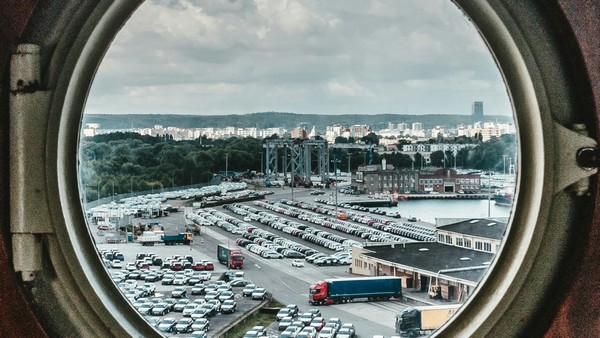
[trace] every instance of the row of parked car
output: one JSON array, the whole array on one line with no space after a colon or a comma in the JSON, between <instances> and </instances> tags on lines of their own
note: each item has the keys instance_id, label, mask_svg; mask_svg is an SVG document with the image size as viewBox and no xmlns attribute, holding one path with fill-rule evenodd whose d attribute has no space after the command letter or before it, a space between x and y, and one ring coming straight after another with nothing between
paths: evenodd
<instances>
[{"instance_id":1,"label":"row of parked car","mask_svg":"<svg viewBox=\"0 0 600 338\"><path fill-rule=\"evenodd\" d=\"M352 256L350 252L337 252L329 256L322 253L317 253L307 257L305 259L307 262L318 266L345 265L351 265Z\"/></svg>"},{"instance_id":2,"label":"row of parked car","mask_svg":"<svg viewBox=\"0 0 600 338\"><path fill-rule=\"evenodd\" d=\"M278 330L282 331L278 337L283 338L351 338L355 337L356 331L352 323L344 323L338 318L331 318L327 320L323 317L318 309L312 309L307 312L299 313L298 306L292 304L281 309L276 316L278 322Z\"/></svg>"},{"instance_id":3,"label":"row of parked car","mask_svg":"<svg viewBox=\"0 0 600 338\"><path fill-rule=\"evenodd\" d=\"M342 212L350 220L356 222L344 221L333 217L329 218L322 225L373 241L381 242L396 241L400 241L406 238L410 238L421 241L435 241L435 228L415 223L410 219L406 222L398 222L379 217L348 210L337 211L338 213ZM331 214L336 212L333 208L331 208L310 203L288 200L282 200L282 203L295 206L299 208L306 209L326 214ZM366 224L366 227L360 224ZM337 225L331 226L332 223Z\"/></svg>"},{"instance_id":4,"label":"row of parked car","mask_svg":"<svg viewBox=\"0 0 600 338\"><path fill-rule=\"evenodd\" d=\"M305 224L276 216L271 216L272 218L267 224L276 229L280 229L284 232L297 236L305 240L333 250L339 251L346 250L353 246L361 246L362 244L358 242L338 235L332 234L316 228L308 226ZM317 215L309 215L305 212L301 210L290 210L288 206L276 202L264 201L255 201L254 205L266 208L270 210L278 209L288 211L286 214L317 224L322 225L324 218ZM266 217L269 217L263 212L258 212Z\"/></svg>"}]
</instances>

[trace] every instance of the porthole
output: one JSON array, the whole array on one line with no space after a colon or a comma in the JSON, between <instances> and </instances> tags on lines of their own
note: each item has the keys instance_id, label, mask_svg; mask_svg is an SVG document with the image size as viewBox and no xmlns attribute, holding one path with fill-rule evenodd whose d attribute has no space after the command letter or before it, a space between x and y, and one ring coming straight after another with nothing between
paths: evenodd
<instances>
[{"instance_id":1,"label":"porthole","mask_svg":"<svg viewBox=\"0 0 600 338\"><path fill-rule=\"evenodd\" d=\"M569 242L560 237L574 226L565 220L567 216L578 219L571 211L576 211L574 197L560 189L554 188L555 178L561 175L561 169L550 165L559 147L554 132L558 127L551 122L555 119L563 123L580 122L575 118L557 111L576 111L576 109L558 109L556 100L549 97L548 89L560 97L560 106L578 107L570 95L572 88L569 77L547 80L565 67L541 69L536 65L558 61L558 66L564 66L557 46L545 52L523 36L532 33L516 24L544 18L535 6L517 9L506 7L502 4L465 3L457 1L479 28L494 53L507 80L515 106L521 134L521 172L527 172L529 181L520 180L517 210L513 217L509 244L503 250L502 259L493 264L494 268L476 297L487 302L471 303L460 315L473 320L451 322L443 333L454 336L467 335L514 336L535 325L532 318L536 313L543 312L536 297L547 289L554 279L530 281L528 277L537 274L542 275L558 267ZM90 20L73 31L80 34L78 38L65 42L69 48L56 52L55 57L68 61L62 67L53 62L50 80L58 83L54 92L48 134L46 171L49 182L46 187L50 196L59 196L59 199L49 201L51 217L57 236L48 240L51 261L55 270L54 282L44 285L50 278L40 277L40 289L50 291L49 300L60 305L62 317L72 323L70 331L86 335L110 333L118 336L127 333L135 335L150 335L137 316L114 317L105 308L117 311L130 308L117 297L110 297L110 292L97 294L91 286L109 290L107 277L93 270L99 266L96 257L87 249L77 225L82 223L81 211L76 206L79 200L77 184L74 179L76 161L74 157L81 110L85 95L74 88L88 88L93 72L103 51L97 51L96 46L106 46L118 27L133 9L133 5L103 3L83 16ZM547 30L534 35L539 39L546 38L549 43L555 42ZM541 247L551 245L554 250L541 261ZM73 306L73 299L79 305L77 313L66 309ZM528 299L527 304L515 304L514 299ZM70 297L59 298L68 289ZM546 22L536 22L541 27L547 27ZM541 203L549 198L556 203ZM526 321L530 326L515 325ZM544 131L543 135L534 133L540 130ZM540 111L554 116L541 115ZM534 27L526 27L537 32Z\"/></svg>"}]
</instances>

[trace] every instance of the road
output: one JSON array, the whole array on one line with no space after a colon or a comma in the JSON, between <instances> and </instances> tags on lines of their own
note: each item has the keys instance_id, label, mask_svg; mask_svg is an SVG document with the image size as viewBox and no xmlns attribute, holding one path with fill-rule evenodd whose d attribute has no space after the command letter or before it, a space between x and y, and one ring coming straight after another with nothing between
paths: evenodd
<instances>
[{"instance_id":1,"label":"road","mask_svg":"<svg viewBox=\"0 0 600 338\"><path fill-rule=\"evenodd\" d=\"M347 266L318 267L308 263L302 268L292 267L290 259L265 259L242 248L246 258L244 271L247 279L271 292L275 299L285 304L298 304L302 313L312 308L318 308L325 319L337 317L343 321L354 323L359 337L369 337L378 334L388 337L394 335L395 314L408 306L398 301L374 302L357 302L326 306L309 306L308 301L308 289L311 283L327 278L348 277ZM167 257L176 254L191 254L195 259L210 259L216 264L215 276L227 269L216 260L216 246L220 243L235 245L235 240L240 237L215 226L203 227L203 233L195 237L194 241L189 247L181 245L168 247L161 245L150 247L143 247L139 244L118 244L126 254L126 260L128 255L135 256L134 252L154 252L163 257ZM168 216L152 220L159 221L164 227L165 233L177 233L185 229L184 212L176 212ZM271 228L258 222L250 222L256 226L266 229L279 236L288 238L328 254L335 252L333 251ZM224 325L237 315L221 315L211 318L211 331ZM306 189L294 189L294 198L312 202L314 196L309 195ZM274 195L269 196L270 200L278 200L291 197L291 189L280 190ZM251 301L237 298L243 307L251 306ZM360 238L330 230L345 237L363 241ZM221 207L215 207L219 211L241 218ZM99 244L99 248L113 248L116 244ZM157 293L172 288L157 285ZM270 333L278 335L277 326L270 327ZM175 205L186 203L183 201L168 201ZM148 220L134 219L134 223L144 223ZM309 224L294 217L293 219L298 222ZM95 236L100 243L102 238Z\"/></svg>"},{"instance_id":2,"label":"road","mask_svg":"<svg viewBox=\"0 0 600 338\"><path fill-rule=\"evenodd\" d=\"M404 309L408 306L398 301L376 302L358 302L326 306L313 307L308 304L308 289L310 284L325 278L348 277L347 266L325 267L318 267L307 263L304 268L291 267L291 259L276 260L263 258L242 248L246 258L244 270L247 278L260 286L266 287L274 296L277 300L285 304L298 304L301 311L306 311L311 308L318 308L326 319L334 317L341 318L343 322L351 322L355 324L359 337L370 337L375 334L380 334L388 337L394 334L395 314ZM216 246L220 243L228 243L234 245L239 235L233 235L217 227L205 227L204 233L197 237L191 247L207 255L216 261ZM289 238L327 253L334 252L317 245L273 229L257 222L252 222L252 224L268 230L280 236ZM309 198L308 192L302 189L294 192L294 198ZM289 197L277 194L269 199L277 199ZM219 208L218 210L227 213L225 209ZM346 234L343 234L348 237L353 237Z\"/></svg>"}]
</instances>

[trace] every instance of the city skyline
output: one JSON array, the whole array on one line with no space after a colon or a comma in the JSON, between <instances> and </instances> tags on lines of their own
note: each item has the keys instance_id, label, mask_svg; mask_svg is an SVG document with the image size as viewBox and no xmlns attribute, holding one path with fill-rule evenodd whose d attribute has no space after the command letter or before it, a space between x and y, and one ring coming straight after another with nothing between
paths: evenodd
<instances>
[{"instance_id":1,"label":"city skyline","mask_svg":"<svg viewBox=\"0 0 600 338\"><path fill-rule=\"evenodd\" d=\"M86 113L113 114L192 114L203 115L244 114L265 111L286 111L298 113L333 114L469 114L472 101L486 101L486 115L512 115L511 106L500 74L489 51L468 19L450 1L391 1L357 2L350 6L348 2L276 1L257 0L252 2L149 1L143 4L119 33L100 66L86 105Z\"/></svg>"}]
</instances>

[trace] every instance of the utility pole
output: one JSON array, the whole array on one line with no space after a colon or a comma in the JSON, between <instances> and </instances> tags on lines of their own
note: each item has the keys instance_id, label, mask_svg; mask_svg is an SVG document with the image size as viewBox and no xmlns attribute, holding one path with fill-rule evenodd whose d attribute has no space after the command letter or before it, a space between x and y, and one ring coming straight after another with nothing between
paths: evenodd
<instances>
[{"instance_id":1,"label":"utility pole","mask_svg":"<svg viewBox=\"0 0 600 338\"><path fill-rule=\"evenodd\" d=\"M292 157L291 170L291 198L293 201L294 195L295 175L295 167L293 158ZM286 153L286 157L287 159L287 155Z\"/></svg>"},{"instance_id":2,"label":"utility pole","mask_svg":"<svg viewBox=\"0 0 600 338\"><path fill-rule=\"evenodd\" d=\"M490 218L491 212L491 171L488 171L488 218Z\"/></svg>"},{"instance_id":3,"label":"utility pole","mask_svg":"<svg viewBox=\"0 0 600 338\"><path fill-rule=\"evenodd\" d=\"M228 153L226 153L225 160L226 158L226 163L225 174L226 180L228 177Z\"/></svg>"},{"instance_id":4,"label":"utility pole","mask_svg":"<svg viewBox=\"0 0 600 338\"><path fill-rule=\"evenodd\" d=\"M506 175L506 157L509 155L502 155L503 159L503 174Z\"/></svg>"},{"instance_id":5,"label":"utility pole","mask_svg":"<svg viewBox=\"0 0 600 338\"><path fill-rule=\"evenodd\" d=\"M348 174L350 177L351 173L351 154L349 153L347 154L348 158Z\"/></svg>"}]
</instances>

